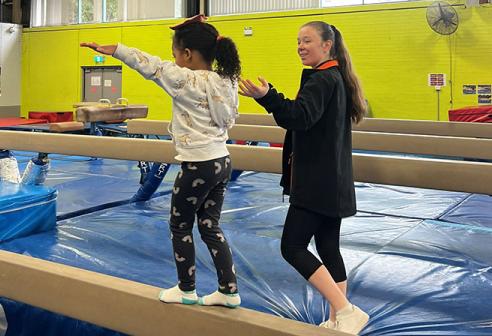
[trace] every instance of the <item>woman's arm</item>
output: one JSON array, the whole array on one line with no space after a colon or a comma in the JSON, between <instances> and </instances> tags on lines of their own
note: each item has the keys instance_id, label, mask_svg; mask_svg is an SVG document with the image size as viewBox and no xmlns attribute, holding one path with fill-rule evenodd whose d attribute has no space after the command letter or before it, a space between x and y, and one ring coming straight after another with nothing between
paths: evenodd
<instances>
[{"instance_id":1,"label":"woman's arm","mask_svg":"<svg viewBox=\"0 0 492 336\"><path fill-rule=\"evenodd\" d=\"M278 125L286 129L295 130L306 130L312 127L321 117L325 109L326 103L331 97L334 90L334 83L326 78L314 77L307 81L295 100L285 98L283 94L277 92L275 88L269 87L267 90L268 84L265 80L261 86L257 86L248 80L241 81L241 94L245 96L252 97L270 113L272 113Z\"/></svg>"},{"instance_id":2,"label":"woman's arm","mask_svg":"<svg viewBox=\"0 0 492 336\"><path fill-rule=\"evenodd\" d=\"M150 55L135 48L130 48L122 44L101 46L95 43L81 43L81 47L87 47L104 54L111 55L125 63L129 67L139 72L145 78L153 81L164 89L170 96L175 97L186 83L188 69L179 67L175 63L168 61L162 61L159 57Z\"/></svg>"}]
</instances>

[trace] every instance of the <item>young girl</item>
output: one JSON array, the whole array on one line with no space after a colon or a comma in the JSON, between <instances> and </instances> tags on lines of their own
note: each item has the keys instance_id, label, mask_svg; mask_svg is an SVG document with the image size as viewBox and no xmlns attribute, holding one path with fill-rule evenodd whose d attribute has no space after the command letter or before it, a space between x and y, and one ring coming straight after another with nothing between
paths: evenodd
<instances>
[{"instance_id":1,"label":"young girl","mask_svg":"<svg viewBox=\"0 0 492 336\"><path fill-rule=\"evenodd\" d=\"M255 98L268 112L272 113L278 125L288 130L284 144L282 185L286 194L290 194L290 205L285 224L281 244L282 256L306 278L331 303L330 318L320 326L358 335L368 320L368 315L346 299L347 277L339 246L341 219L356 214L354 185L352 168L351 123L360 121L365 113L366 105L358 80L352 68L351 61L340 32L332 25L315 20L302 26L298 35L298 53L303 64L313 68L302 71L301 87L295 100L288 100L260 77L261 87L248 80L242 80L240 86L242 95ZM313 236L322 264L307 248Z\"/></svg>"},{"instance_id":2,"label":"young girl","mask_svg":"<svg viewBox=\"0 0 492 336\"><path fill-rule=\"evenodd\" d=\"M173 101L171 131L178 155L176 159L182 161L181 170L176 178L172 194L170 225L174 254L179 281L175 287L161 291L159 298L162 302L187 304L218 305L236 307L240 305L240 298L230 249L222 231L219 226L219 220L226 187L231 173L231 162L226 145L228 134L227 130L233 125L238 113L237 81L240 74L240 62L236 47L232 40L221 36L213 26L204 22L205 17L201 15L190 19L179 25L172 27L175 31L172 48L175 62L165 61L133 48L129 48L121 44L116 45L100 46L94 43L82 43L81 46L88 47L104 54L111 55L137 71L147 79L152 80L171 96ZM198 299L195 288L195 255L192 231L196 215L198 219L198 226L201 237L206 244L216 267L218 279L218 291Z\"/></svg>"}]
</instances>

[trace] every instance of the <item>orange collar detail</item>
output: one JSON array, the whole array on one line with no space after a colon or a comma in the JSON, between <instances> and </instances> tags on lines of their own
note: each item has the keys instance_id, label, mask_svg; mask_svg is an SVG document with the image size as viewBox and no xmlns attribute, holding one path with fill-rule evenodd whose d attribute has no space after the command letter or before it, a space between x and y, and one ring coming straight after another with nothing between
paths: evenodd
<instances>
[{"instance_id":1,"label":"orange collar detail","mask_svg":"<svg viewBox=\"0 0 492 336\"><path fill-rule=\"evenodd\" d=\"M324 63L320 66L314 69L317 70L324 70L333 67L338 66L339 64L337 60L330 60Z\"/></svg>"}]
</instances>

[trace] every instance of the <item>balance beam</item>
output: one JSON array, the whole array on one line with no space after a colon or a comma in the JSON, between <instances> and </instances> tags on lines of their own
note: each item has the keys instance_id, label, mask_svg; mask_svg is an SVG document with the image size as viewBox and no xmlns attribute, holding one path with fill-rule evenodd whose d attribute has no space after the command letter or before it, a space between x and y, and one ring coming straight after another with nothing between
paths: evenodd
<instances>
[{"instance_id":1,"label":"balance beam","mask_svg":"<svg viewBox=\"0 0 492 336\"><path fill-rule=\"evenodd\" d=\"M409 120L368 118L363 120L360 124L354 125L353 129L360 131L376 132L397 133L431 135L445 136L462 137L481 138L492 139L492 123L455 122L447 122L416 120Z\"/></svg>"},{"instance_id":2,"label":"balance beam","mask_svg":"<svg viewBox=\"0 0 492 336\"><path fill-rule=\"evenodd\" d=\"M372 118L366 118L361 123L353 126L353 130L359 131L393 133L430 135L444 136L485 138L492 139L492 123L453 122L439 121L415 120L394 119ZM276 122L270 114L241 114L237 120L236 124L271 126L277 126Z\"/></svg>"},{"instance_id":3,"label":"balance beam","mask_svg":"<svg viewBox=\"0 0 492 336\"><path fill-rule=\"evenodd\" d=\"M470 158L492 160L492 139L471 138L463 137L450 137L427 135L407 134L387 133L367 132L353 131L352 135L353 149L376 151L383 151L400 153L445 156L463 158Z\"/></svg>"},{"instance_id":4,"label":"balance beam","mask_svg":"<svg viewBox=\"0 0 492 336\"><path fill-rule=\"evenodd\" d=\"M260 114L240 114L236 121L236 124L252 125L271 126L278 126L276 122L271 114L267 114L264 113Z\"/></svg>"},{"instance_id":5,"label":"balance beam","mask_svg":"<svg viewBox=\"0 0 492 336\"><path fill-rule=\"evenodd\" d=\"M261 141L275 143L283 143L285 135L285 130L277 126L260 126L236 124L228 131L230 139L239 140L248 140ZM169 135L168 126L169 128L170 122L168 121L153 120L141 119L134 119L127 122L127 133L130 134L155 135Z\"/></svg>"},{"instance_id":6,"label":"balance beam","mask_svg":"<svg viewBox=\"0 0 492 336\"><path fill-rule=\"evenodd\" d=\"M232 309L213 307L192 306L162 303L157 299L160 288L98 273L5 251L0 251L0 296L88 322L130 335L152 336L157 335L175 336L190 335L213 336L229 336L233 334L239 336L278 336L285 335L289 336L342 335L347 334L323 329L316 326L243 308Z\"/></svg>"},{"instance_id":7,"label":"balance beam","mask_svg":"<svg viewBox=\"0 0 492 336\"><path fill-rule=\"evenodd\" d=\"M353 154L354 168L354 177L356 181L385 184L485 194L492 195L492 165L487 163L469 162L414 158L400 158L376 155ZM0 142L4 149L96 157L138 161L146 161L176 163L174 146L170 141L91 136L17 132L13 131L0 131ZM235 169L274 173L281 173L281 148L258 147L235 145L227 145Z\"/></svg>"},{"instance_id":8,"label":"balance beam","mask_svg":"<svg viewBox=\"0 0 492 336\"><path fill-rule=\"evenodd\" d=\"M426 135L368 132L354 131L352 133L353 149L359 150L382 151L399 153L416 154L469 158L492 160L492 139L488 139L457 137L449 137ZM273 143L283 143L285 134L285 130L279 127L267 126L241 125L236 125L229 130L229 138L236 140L242 140L263 141ZM138 134L169 135L168 130L169 122L142 119L128 120L127 127L128 134Z\"/></svg>"},{"instance_id":9,"label":"balance beam","mask_svg":"<svg viewBox=\"0 0 492 336\"><path fill-rule=\"evenodd\" d=\"M162 304L157 299L158 288L29 257L0 251L0 295L9 298L128 334L145 335L177 335L228 336L234 327L234 334L241 336L257 335L262 336L293 335L344 335L330 330L244 309L228 310L217 308ZM480 163L454 162L442 160L426 160L407 158L395 158L366 155L354 155L354 170L356 181L483 193L492 194L492 165ZM3 148L72 155L95 156L118 159L170 162L175 155L173 144L168 141L73 135L0 131L0 142ZM232 160L238 169L271 172L281 172L281 149L228 145Z\"/></svg>"}]
</instances>

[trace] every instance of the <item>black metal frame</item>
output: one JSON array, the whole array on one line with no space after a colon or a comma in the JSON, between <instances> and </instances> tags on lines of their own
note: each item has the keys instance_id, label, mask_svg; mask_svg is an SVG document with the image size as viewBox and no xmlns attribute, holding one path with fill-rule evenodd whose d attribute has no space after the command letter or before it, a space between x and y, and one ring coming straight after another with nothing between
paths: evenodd
<instances>
[{"instance_id":1,"label":"black metal frame","mask_svg":"<svg viewBox=\"0 0 492 336\"><path fill-rule=\"evenodd\" d=\"M187 17L191 17L200 14L200 5L201 1L199 0L186 0L184 3L184 16ZM208 0L203 0L205 8L205 12L204 14L208 16Z\"/></svg>"},{"instance_id":2,"label":"black metal frame","mask_svg":"<svg viewBox=\"0 0 492 336\"><path fill-rule=\"evenodd\" d=\"M13 0L9 0L5 1L4 0L0 0L0 22L7 23L13 23ZM21 24L25 27L30 27L31 5L31 0L21 0L21 20L20 24Z\"/></svg>"}]
</instances>

